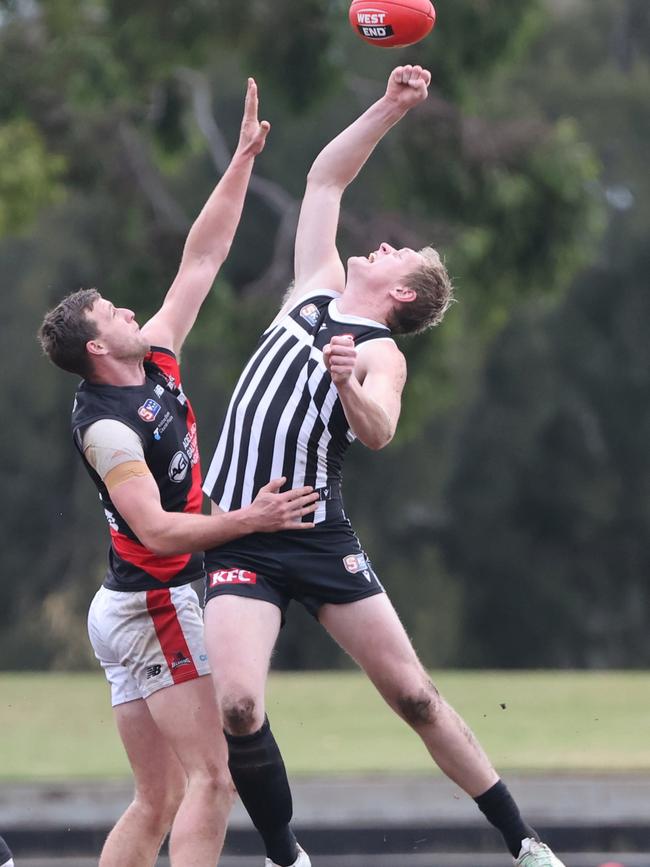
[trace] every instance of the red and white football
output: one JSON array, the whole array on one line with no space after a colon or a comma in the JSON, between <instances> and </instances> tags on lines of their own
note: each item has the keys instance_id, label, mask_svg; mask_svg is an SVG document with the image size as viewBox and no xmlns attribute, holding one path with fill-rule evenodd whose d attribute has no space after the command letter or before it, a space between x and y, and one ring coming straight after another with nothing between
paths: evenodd
<instances>
[{"instance_id":1,"label":"red and white football","mask_svg":"<svg viewBox=\"0 0 650 867\"><path fill-rule=\"evenodd\" d=\"M435 10L430 0L373 0L353 0L349 10L349 21L354 31L366 42L381 47L394 47L411 45L423 39L433 28L436 18Z\"/></svg>"}]
</instances>

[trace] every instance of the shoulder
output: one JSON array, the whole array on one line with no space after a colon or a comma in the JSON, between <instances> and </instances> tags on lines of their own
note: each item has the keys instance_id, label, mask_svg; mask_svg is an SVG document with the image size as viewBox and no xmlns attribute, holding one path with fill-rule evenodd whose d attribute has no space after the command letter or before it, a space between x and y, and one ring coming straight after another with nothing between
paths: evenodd
<instances>
[{"instance_id":1,"label":"shoulder","mask_svg":"<svg viewBox=\"0 0 650 867\"><path fill-rule=\"evenodd\" d=\"M406 359L392 337L387 336L365 341L357 346L357 362L358 372L364 376L370 373L379 373L399 379L405 379L407 371Z\"/></svg>"},{"instance_id":2,"label":"shoulder","mask_svg":"<svg viewBox=\"0 0 650 867\"><path fill-rule=\"evenodd\" d=\"M172 377L178 381L180 377L180 370L178 358L173 350L163 347L155 346L151 346L150 350L145 359L146 365L155 365L166 377Z\"/></svg>"},{"instance_id":3,"label":"shoulder","mask_svg":"<svg viewBox=\"0 0 650 867\"><path fill-rule=\"evenodd\" d=\"M102 479L105 479L110 471L123 464L133 462L144 463L145 459L142 441L137 433L127 425L118 420L105 418L92 423L85 431L82 438L82 448L85 458Z\"/></svg>"},{"instance_id":4,"label":"shoulder","mask_svg":"<svg viewBox=\"0 0 650 867\"><path fill-rule=\"evenodd\" d=\"M82 436L84 448L91 446L106 448L114 448L133 447L141 449L142 445L139 434L123 421L113 418L102 418L88 425Z\"/></svg>"},{"instance_id":5,"label":"shoulder","mask_svg":"<svg viewBox=\"0 0 650 867\"><path fill-rule=\"evenodd\" d=\"M286 296L283 305L267 330L276 326L288 316L297 319L301 317L309 322L315 315L316 321L323 308L328 306L333 299L339 297L340 292L333 290L321 288L313 288L305 291L304 286L302 291L294 289L291 294Z\"/></svg>"}]
</instances>

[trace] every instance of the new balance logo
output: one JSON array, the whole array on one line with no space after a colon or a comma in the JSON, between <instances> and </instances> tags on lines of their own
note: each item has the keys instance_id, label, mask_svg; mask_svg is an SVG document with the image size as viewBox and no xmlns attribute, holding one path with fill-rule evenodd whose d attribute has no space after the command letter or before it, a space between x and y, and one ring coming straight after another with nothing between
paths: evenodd
<instances>
[{"instance_id":1,"label":"new balance logo","mask_svg":"<svg viewBox=\"0 0 650 867\"><path fill-rule=\"evenodd\" d=\"M146 668L146 678L149 679L160 675L163 667L159 664L154 664Z\"/></svg>"}]
</instances>

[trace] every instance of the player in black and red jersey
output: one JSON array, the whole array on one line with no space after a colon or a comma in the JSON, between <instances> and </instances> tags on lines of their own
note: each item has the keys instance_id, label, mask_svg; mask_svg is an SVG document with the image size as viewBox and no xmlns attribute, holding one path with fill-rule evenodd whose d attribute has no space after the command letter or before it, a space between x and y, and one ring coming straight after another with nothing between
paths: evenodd
<instances>
[{"instance_id":1,"label":"player in black and red jersey","mask_svg":"<svg viewBox=\"0 0 650 867\"><path fill-rule=\"evenodd\" d=\"M41 344L54 364L84 377L76 393L72 417L73 439L99 492L112 535L106 579L89 608L89 635L109 681L117 726L134 772L136 797L108 836L99 867L146 867L154 864L163 839L171 827L170 856L174 867L214 867L219 857L233 795L220 716L212 689L203 638L200 607L190 582L203 576L202 550L249 533L310 526L302 520L315 509L311 488L278 493L286 479L277 479L264 487L250 506L225 515L201 515L201 482L195 418L183 390L177 358L183 343L229 249L240 218L253 161L264 145L270 124L258 121L256 82L249 80L239 144L230 164L189 232L178 273L159 311L140 329L131 310L118 308L92 288L71 294L46 316L40 331Z\"/></svg>"}]
</instances>

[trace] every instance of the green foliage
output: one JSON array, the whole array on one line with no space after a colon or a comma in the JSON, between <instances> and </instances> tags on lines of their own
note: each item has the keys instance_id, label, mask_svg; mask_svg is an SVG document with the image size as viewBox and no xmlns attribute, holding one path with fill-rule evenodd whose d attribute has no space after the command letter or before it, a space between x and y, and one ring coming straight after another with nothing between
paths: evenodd
<instances>
[{"instance_id":1,"label":"green foliage","mask_svg":"<svg viewBox=\"0 0 650 867\"><path fill-rule=\"evenodd\" d=\"M650 663L650 645L647 634L647 576L650 563L646 545L641 542L650 531L647 440L650 431L650 411L647 398L650 351L644 324L650 315L650 303L641 275L647 273L650 260L645 253L627 268L603 268L586 273L577 283L566 304L551 313L530 311L516 317L489 354L480 393L459 432L457 458L448 492L449 521L446 542L449 562L465 588L466 635L462 658L467 664L576 666L627 665L645 667Z\"/></svg>"},{"instance_id":2,"label":"green foliage","mask_svg":"<svg viewBox=\"0 0 650 867\"><path fill-rule=\"evenodd\" d=\"M26 119L17 119L0 128L0 236L25 231L43 208L61 199L63 190L60 180L65 164L63 157L48 154L37 128Z\"/></svg>"},{"instance_id":3,"label":"green foliage","mask_svg":"<svg viewBox=\"0 0 650 867\"><path fill-rule=\"evenodd\" d=\"M462 657L467 664L517 664L647 666L650 655L647 633L647 510L648 343L643 324L648 318L647 279L648 186L647 159L649 65L650 43L646 27L635 25L640 6L634 0L621 4L603 1L592 4L573 4L536 48L532 69L521 71L521 94L539 93L541 104L559 115L577 114L603 166L601 178L592 187L608 206L606 234L600 247L599 264L578 279L566 301L553 311L537 304L524 309L491 350L474 402L465 414L447 488L447 563L462 583L468 640ZM545 62L549 74L539 75L538 63Z\"/></svg>"},{"instance_id":4,"label":"green foliage","mask_svg":"<svg viewBox=\"0 0 650 867\"><path fill-rule=\"evenodd\" d=\"M546 17L541 0L518 0L517 4L508 0L493 0L489 4L479 0L466 0L460 3L453 0L439 0L435 5L437 12L437 24L432 36L422 44L422 57L418 60L431 69L435 86L452 98L473 103L476 83L492 76L518 59L541 29Z\"/></svg>"},{"instance_id":5,"label":"green foliage","mask_svg":"<svg viewBox=\"0 0 650 867\"><path fill-rule=\"evenodd\" d=\"M647 110L647 46L636 0L628 0L629 19L613 64L603 46L616 21L615 0L573 5L572 15L550 16L542 0L438 0L438 24L428 39L408 49L387 53L362 44L348 26L346 0L221 1L50 0L25 6L0 0L0 157L0 223L11 233L40 217L28 238L1 246L4 283L11 288L4 346L5 391L22 409L3 431L5 456L20 442L21 460L7 471L15 493L2 523L3 571L11 577L25 572L25 550L30 551L30 582L13 582L0 615L0 649L5 666L86 665L83 612L101 576L106 537L100 514L91 512L92 490L69 443L66 418L73 381L44 364L31 338L48 306L79 285L96 285L110 298L134 308L142 321L155 310L177 267L187 226L217 179L194 114L186 69L201 72L211 89L209 105L227 144L237 139L245 77L257 73L263 114L274 125L267 147L256 163L256 174L272 179L290 199L300 198L307 169L321 146L383 91L391 65L412 60L429 64L435 77L430 100L386 138L346 196L339 242L343 255L373 249L383 240L414 247L433 243L443 250L459 296L442 328L403 344L410 366L399 439L384 455L366 454L358 446L349 466L347 506L380 575L384 578L427 661L446 665L470 647L459 618L475 564L440 559L440 537L447 539L444 482L451 464L459 504L473 483L456 450L455 427L484 381L476 379L487 347L523 301L545 297L539 322L596 248L609 187L632 185L636 205L610 224L607 244L630 251L647 230ZM204 461L210 454L229 389L286 286L250 287L272 260L280 214L269 201L251 193L234 248L184 353L185 378L199 416ZM286 629L278 658L282 665L346 664L341 654L298 620ZM541 332L538 324L511 361L521 369ZM488 498L474 490L476 523L496 511ZM573 494L592 501L591 473L583 472ZM519 448L536 444L534 419L527 420ZM472 627L471 637L482 648L486 633ZM441 612L436 630L430 629L430 611ZM514 535L522 559L531 551ZM605 116L617 133L606 138ZM540 363L539 378L544 384L548 366Z\"/></svg>"}]
</instances>

